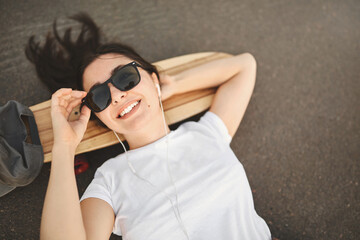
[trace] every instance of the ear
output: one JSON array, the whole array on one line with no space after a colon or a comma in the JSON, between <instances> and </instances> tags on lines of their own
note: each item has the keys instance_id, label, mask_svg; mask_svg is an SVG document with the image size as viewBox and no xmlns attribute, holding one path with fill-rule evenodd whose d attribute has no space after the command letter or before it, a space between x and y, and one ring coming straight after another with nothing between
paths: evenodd
<instances>
[{"instance_id":1,"label":"ear","mask_svg":"<svg viewBox=\"0 0 360 240\"><path fill-rule=\"evenodd\" d=\"M157 85L155 84L159 84L159 80L156 74L154 73L152 73L151 76L152 79L154 84Z\"/></svg>"}]
</instances>

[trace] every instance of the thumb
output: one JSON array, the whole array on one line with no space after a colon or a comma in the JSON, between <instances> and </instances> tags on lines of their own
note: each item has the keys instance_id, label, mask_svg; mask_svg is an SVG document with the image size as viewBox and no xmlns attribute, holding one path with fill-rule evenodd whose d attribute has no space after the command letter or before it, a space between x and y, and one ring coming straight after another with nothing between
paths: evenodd
<instances>
[{"instance_id":1,"label":"thumb","mask_svg":"<svg viewBox=\"0 0 360 240\"><path fill-rule=\"evenodd\" d=\"M79 121L80 121L85 124L87 124L87 123L89 120L91 114L91 110L85 105L84 105L81 110L80 117L79 116Z\"/></svg>"}]
</instances>

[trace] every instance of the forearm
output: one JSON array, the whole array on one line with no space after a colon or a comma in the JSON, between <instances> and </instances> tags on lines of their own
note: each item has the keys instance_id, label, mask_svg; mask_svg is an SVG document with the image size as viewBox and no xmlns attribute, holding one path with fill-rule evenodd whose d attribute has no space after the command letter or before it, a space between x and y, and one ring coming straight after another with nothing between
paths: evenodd
<instances>
[{"instance_id":1,"label":"forearm","mask_svg":"<svg viewBox=\"0 0 360 240\"><path fill-rule=\"evenodd\" d=\"M52 153L53 160L51 164L51 171L42 214L40 234L40 239L86 239L86 235L82 217L74 169L74 151L62 146L54 145Z\"/></svg>"},{"instance_id":2,"label":"forearm","mask_svg":"<svg viewBox=\"0 0 360 240\"><path fill-rule=\"evenodd\" d=\"M244 69L255 62L254 57L248 53L244 53L233 57L216 60L203 64L199 66L182 72L174 76L175 78L175 89L174 94L178 94L201 89L216 87L226 82L236 76Z\"/></svg>"}]
</instances>

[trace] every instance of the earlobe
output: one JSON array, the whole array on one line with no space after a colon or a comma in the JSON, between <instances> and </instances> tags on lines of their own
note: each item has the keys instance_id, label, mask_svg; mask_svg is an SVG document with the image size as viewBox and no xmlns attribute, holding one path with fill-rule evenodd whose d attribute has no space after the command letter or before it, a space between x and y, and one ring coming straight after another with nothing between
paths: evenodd
<instances>
[{"instance_id":1,"label":"earlobe","mask_svg":"<svg viewBox=\"0 0 360 240\"><path fill-rule=\"evenodd\" d=\"M151 76L153 80L153 81L158 93L159 98L161 98L161 93L159 81L156 74L154 73L153 72Z\"/></svg>"}]
</instances>

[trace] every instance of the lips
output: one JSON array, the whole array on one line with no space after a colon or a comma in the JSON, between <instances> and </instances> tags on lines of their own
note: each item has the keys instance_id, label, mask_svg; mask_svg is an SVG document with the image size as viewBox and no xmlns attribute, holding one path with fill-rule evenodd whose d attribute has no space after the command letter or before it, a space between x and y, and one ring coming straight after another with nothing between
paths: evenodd
<instances>
[{"instance_id":1,"label":"lips","mask_svg":"<svg viewBox=\"0 0 360 240\"><path fill-rule=\"evenodd\" d=\"M117 113L116 118L121 118L120 115L124 110L125 109L131 105L132 104L136 102L140 101L139 103L140 105L141 99L137 99L137 100L130 101L125 104L119 109ZM125 113L124 117L126 115ZM130 111L131 112L133 109Z\"/></svg>"}]
</instances>

